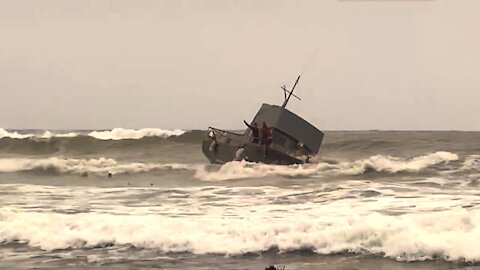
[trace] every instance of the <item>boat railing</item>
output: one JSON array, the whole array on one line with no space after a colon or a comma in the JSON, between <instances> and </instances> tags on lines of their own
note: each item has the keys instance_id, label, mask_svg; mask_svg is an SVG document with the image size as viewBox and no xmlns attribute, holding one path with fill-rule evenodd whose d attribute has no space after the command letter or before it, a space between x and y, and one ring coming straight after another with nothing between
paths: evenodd
<instances>
[{"instance_id":1,"label":"boat railing","mask_svg":"<svg viewBox=\"0 0 480 270\"><path fill-rule=\"evenodd\" d=\"M207 133L207 137L211 138L211 137L210 133L213 132L215 140L219 142L225 143L227 144L238 145L238 146L243 144L245 139L244 135L242 134L237 133L220 129L212 127L209 127Z\"/></svg>"},{"instance_id":2,"label":"boat railing","mask_svg":"<svg viewBox=\"0 0 480 270\"><path fill-rule=\"evenodd\" d=\"M243 136L243 134L236 133L231 131L228 131L220 129L213 127L209 127L208 129L213 131L218 132L224 133L237 136Z\"/></svg>"}]
</instances>

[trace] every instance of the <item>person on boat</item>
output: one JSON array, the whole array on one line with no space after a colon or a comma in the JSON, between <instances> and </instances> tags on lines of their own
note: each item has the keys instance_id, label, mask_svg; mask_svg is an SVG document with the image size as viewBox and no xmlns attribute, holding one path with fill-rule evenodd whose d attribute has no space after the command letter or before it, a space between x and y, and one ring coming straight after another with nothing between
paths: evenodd
<instances>
[{"instance_id":1,"label":"person on boat","mask_svg":"<svg viewBox=\"0 0 480 270\"><path fill-rule=\"evenodd\" d=\"M244 120L245 125L252 131L252 135L251 142L254 143L258 144L260 142L259 135L259 129L256 122L253 123L253 125L250 125Z\"/></svg>"},{"instance_id":2,"label":"person on boat","mask_svg":"<svg viewBox=\"0 0 480 270\"><path fill-rule=\"evenodd\" d=\"M243 160L245 156L244 154L245 148L244 149L245 145L246 144L240 145L237 150L235 154L235 159L233 160L238 161L239 161Z\"/></svg>"},{"instance_id":3,"label":"person on boat","mask_svg":"<svg viewBox=\"0 0 480 270\"><path fill-rule=\"evenodd\" d=\"M215 133L212 131L210 131L208 136L211 140L211 143L209 147L209 151L214 152L216 152L217 144L217 139Z\"/></svg>"},{"instance_id":4,"label":"person on boat","mask_svg":"<svg viewBox=\"0 0 480 270\"><path fill-rule=\"evenodd\" d=\"M269 128L265 122L262 123L262 127L260 130L261 139L261 143L264 147L264 157L266 157L267 151L267 147L271 144L273 139L272 128Z\"/></svg>"}]
</instances>

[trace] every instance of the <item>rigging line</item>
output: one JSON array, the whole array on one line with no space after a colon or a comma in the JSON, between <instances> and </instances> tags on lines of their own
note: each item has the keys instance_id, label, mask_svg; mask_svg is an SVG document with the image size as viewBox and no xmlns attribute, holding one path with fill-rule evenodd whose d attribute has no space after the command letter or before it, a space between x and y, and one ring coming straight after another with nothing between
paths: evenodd
<instances>
[{"instance_id":1,"label":"rigging line","mask_svg":"<svg viewBox=\"0 0 480 270\"><path fill-rule=\"evenodd\" d=\"M306 69L310 64L313 60L316 55L317 51L318 51L318 47L317 47L311 56L307 61L303 68L301 73L300 76L302 76Z\"/></svg>"}]
</instances>

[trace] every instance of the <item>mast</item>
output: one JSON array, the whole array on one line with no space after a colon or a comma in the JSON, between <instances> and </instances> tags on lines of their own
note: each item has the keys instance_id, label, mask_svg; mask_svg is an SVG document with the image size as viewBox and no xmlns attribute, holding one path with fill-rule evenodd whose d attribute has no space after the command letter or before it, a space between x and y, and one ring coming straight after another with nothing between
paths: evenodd
<instances>
[{"instance_id":1,"label":"mast","mask_svg":"<svg viewBox=\"0 0 480 270\"><path fill-rule=\"evenodd\" d=\"M285 97L283 104L282 103L282 108L285 108L288 103L289 100L291 96L293 96L299 100L301 100L298 96L294 95L293 92L295 88L298 83L301 76L302 75L299 75L296 80L291 90L290 91L286 89L285 85L282 87L281 87L284 91L284 99ZM288 93L288 96L285 94Z\"/></svg>"}]
</instances>

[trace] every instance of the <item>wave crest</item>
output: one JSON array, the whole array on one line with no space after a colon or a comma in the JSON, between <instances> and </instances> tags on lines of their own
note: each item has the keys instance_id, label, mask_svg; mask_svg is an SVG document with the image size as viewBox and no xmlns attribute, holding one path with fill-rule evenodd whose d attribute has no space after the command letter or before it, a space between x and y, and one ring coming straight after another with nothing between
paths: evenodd
<instances>
[{"instance_id":1,"label":"wave crest","mask_svg":"<svg viewBox=\"0 0 480 270\"><path fill-rule=\"evenodd\" d=\"M134 139L140 139L144 137L158 137L167 138L173 136L179 136L185 133L185 131L179 129L171 130L166 130L155 128L145 128L137 130L128 129L120 128L116 128L109 131L94 131L89 133L88 135L97 139L104 140L111 140Z\"/></svg>"},{"instance_id":2,"label":"wave crest","mask_svg":"<svg viewBox=\"0 0 480 270\"><path fill-rule=\"evenodd\" d=\"M230 162L220 166L214 166L198 164L172 163L146 163L140 162L120 163L110 158L86 159L67 159L56 157L41 159L17 158L8 158L0 159L0 172L10 172L40 170L45 172L52 171L59 173L84 175L92 174L104 175L108 173L118 174L127 173L139 173L162 169L178 169L195 171L195 178L205 181L219 181L236 179L257 178L272 176L299 177L314 177L348 175L359 175L373 171L381 173L390 173L407 172L416 173L433 166L458 160L458 155L448 152L437 152L409 159L378 155L365 159L348 162L329 163L323 162L316 164L292 165L291 166L271 165L243 161L235 162Z\"/></svg>"},{"instance_id":3,"label":"wave crest","mask_svg":"<svg viewBox=\"0 0 480 270\"><path fill-rule=\"evenodd\" d=\"M342 169L344 169L344 173L353 175L362 174L370 170L373 170L377 172L387 172L391 173L402 172L418 172L428 167L442 163L446 163L451 161L455 161L459 159L458 155L450 152L440 151L409 159L389 156L377 155L361 160L350 163L343 163L339 164Z\"/></svg>"},{"instance_id":4,"label":"wave crest","mask_svg":"<svg viewBox=\"0 0 480 270\"><path fill-rule=\"evenodd\" d=\"M319 254L334 254L346 252L377 254L402 261L413 261L440 258L452 260L480 261L480 252L474 240L480 233L480 215L476 212L469 212L463 209L457 209L441 212L389 216L373 213L363 215L353 214L322 215L312 216L304 212L284 218L274 218L270 216L257 217L251 216L240 219L232 219L213 215L206 219L187 217L180 218L149 214L140 214L81 213L73 215L54 213L35 213L11 211L5 208L0 210L0 242L7 242L19 240L46 250L74 248L95 248L108 245L129 245L141 248L157 249L163 252L189 252L197 254L217 253L222 254L242 254L265 251L275 247L282 251L292 251L310 249Z\"/></svg>"},{"instance_id":5,"label":"wave crest","mask_svg":"<svg viewBox=\"0 0 480 270\"><path fill-rule=\"evenodd\" d=\"M86 134L75 132L61 133L57 133L47 130L40 134L28 133L24 134L17 131L13 131L11 132L4 129L0 128L0 138L24 139L41 138L39 139L58 138L69 138L79 136L89 136L101 140L111 140L134 139L140 139L146 137L157 137L166 138L174 136L179 136L185 133L185 131L178 129L172 130L168 130L156 128L131 129L119 128L115 128L111 130L101 131L93 131Z\"/></svg>"},{"instance_id":6,"label":"wave crest","mask_svg":"<svg viewBox=\"0 0 480 270\"><path fill-rule=\"evenodd\" d=\"M460 167L460 171L475 171L480 169L480 155L472 155L465 159L465 160L463 163L461 169Z\"/></svg>"},{"instance_id":7,"label":"wave crest","mask_svg":"<svg viewBox=\"0 0 480 270\"><path fill-rule=\"evenodd\" d=\"M92 174L103 176L109 173L115 174L134 173L140 173L160 169L188 169L192 166L186 164L170 163L143 163L139 162L127 163L119 163L113 159L109 158L89 159L66 159L54 157L44 159L12 158L0 159L0 172L15 172L40 170L44 172L53 172L63 174L75 174L85 176Z\"/></svg>"},{"instance_id":8,"label":"wave crest","mask_svg":"<svg viewBox=\"0 0 480 270\"><path fill-rule=\"evenodd\" d=\"M249 178L253 177L256 178L274 175L293 177L303 177L350 175L360 175L371 171L388 173L409 172L414 173L419 172L429 167L440 164L458 160L458 155L450 152L441 151L409 159L379 155L372 156L366 159L357 160L352 162L344 162L334 163L320 162L316 164L295 165L287 166L271 165L252 163L243 161L239 162L230 162L221 166L217 171L210 171L205 168L200 168L196 173L197 178L207 181L218 181L234 179Z\"/></svg>"}]
</instances>

